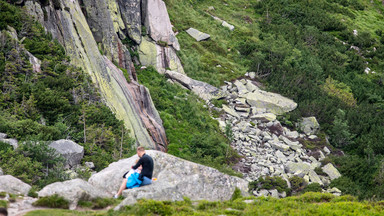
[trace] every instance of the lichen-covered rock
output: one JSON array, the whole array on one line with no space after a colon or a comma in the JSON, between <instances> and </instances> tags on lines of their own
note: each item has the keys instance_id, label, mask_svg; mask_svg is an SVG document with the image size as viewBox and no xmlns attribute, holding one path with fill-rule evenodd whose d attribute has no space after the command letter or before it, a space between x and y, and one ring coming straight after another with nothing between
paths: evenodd
<instances>
[{"instance_id":1,"label":"lichen-covered rock","mask_svg":"<svg viewBox=\"0 0 384 216\"><path fill-rule=\"evenodd\" d=\"M199 31L198 30L193 28L189 28L189 29L185 31L191 36L198 41L206 40L210 38L210 35Z\"/></svg>"},{"instance_id":2,"label":"lichen-covered rock","mask_svg":"<svg viewBox=\"0 0 384 216\"><path fill-rule=\"evenodd\" d=\"M309 172L309 170L311 170L310 164L305 162L297 162L299 163L292 162L288 162L285 168L288 173L297 174L303 173L305 174Z\"/></svg>"},{"instance_id":3,"label":"lichen-covered rock","mask_svg":"<svg viewBox=\"0 0 384 216\"><path fill-rule=\"evenodd\" d=\"M165 73L165 76L178 83L197 94L200 98L205 99L203 100L218 99L226 96L225 95L224 93L223 93L217 88L204 82L199 81L192 79L185 75L177 72L167 70Z\"/></svg>"},{"instance_id":4,"label":"lichen-covered rock","mask_svg":"<svg viewBox=\"0 0 384 216\"><path fill-rule=\"evenodd\" d=\"M162 152L150 150L146 152L154 159L154 176L158 179L151 185L125 190L122 195L128 198L121 203L118 208L124 205L128 205L133 204L136 200L140 198L162 200L182 200L184 196L188 197L193 200L229 200L236 187L240 189L245 194L248 188L248 182L240 178L231 176L221 173L215 169L184 160ZM95 186L103 188L108 191L113 192L117 191L123 175L135 162L138 157L136 155L130 158L121 160L111 164L108 167L96 174L92 175L88 182Z\"/></svg>"},{"instance_id":5,"label":"lichen-covered rock","mask_svg":"<svg viewBox=\"0 0 384 216\"><path fill-rule=\"evenodd\" d=\"M333 180L340 177L341 175L337 169L330 163L329 163L323 167L322 168L323 172L325 172L331 179L332 180Z\"/></svg>"},{"instance_id":6,"label":"lichen-covered rock","mask_svg":"<svg viewBox=\"0 0 384 216\"><path fill-rule=\"evenodd\" d=\"M123 21L126 27L127 33L130 38L138 44L142 43L141 42L141 0L118 0L120 11L122 18Z\"/></svg>"},{"instance_id":7,"label":"lichen-covered rock","mask_svg":"<svg viewBox=\"0 0 384 216\"><path fill-rule=\"evenodd\" d=\"M246 94L242 97L246 98L248 104L252 106L252 107L263 108L268 112L278 115L294 110L297 106L297 104L292 100L275 93L268 92L261 90L255 90L254 92Z\"/></svg>"},{"instance_id":8,"label":"lichen-covered rock","mask_svg":"<svg viewBox=\"0 0 384 216\"><path fill-rule=\"evenodd\" d=\"M31 186L16 178L10 175L3 175L1 176L0 177L0 192L5 192L13 194L27 195L28 193L31 188Z\"/></svg>"},{"instance_id":9,"label":"lichen-covered rock","mask_svg":"<svg viewBox=\"0 0 384 216\"><path fill-rule=\"evenodd\" d=\"M70 209L74 209L76 207L79 200L89 201L99 197L103 198L112 196L112 194L107 191L103 190L102 188L98 188L85 181L81 179L75 179L62 182L57 182L46 186L38 192L38 197L44 197L51 196L56 194L70 201Z\"/></svg>"},{"instance_id":10,"label":"lichen-covered rock","mask_svg":"<svg viewBox=\"0 0 384 216\"><path fill-rule=\"evenodd\" d=\"M222 105L224 111L228 114L237 118L240 118L240 116L236 113L237 112L226 105Z\"/></svg>"},{"instance_id":11,"label":"lichen-covered rock","mask_svg":"<svg viewBox=\"0 0 384 216\"><path fill-rule=\"evenodd\" d=\"M63 140L58 140L53 142L49 145L50 147L55 149L57 153L58 153L66 159L65 166L73 167L76 165L80 164L80 162L84 155L84 148L76 143L70 140L66 140L62 139Z\"/></svg>"},{"instance_id":12,"label":"lichen-covered rock","mask_svg":"<svg viewBox=\"0 0 384 216\"><path fill-rule=\"evenodd\" d=\"M144 23L149 34L151 38L157 42L161 41L166 43L171 46L177 50L180 50L180 46L178 41L172 29L172 25L169 18L166 7L165 3L161 0L146 0L142 2L142 8Z\"/></svg>"},{"instance_id":13,"label":"lichen-covered rock","mask_svg":"<svg viewBox=\"0 0 384 216\"><path fill-rule=\"evenodd\" d=\"M320 178L316 173L315 171L311 170L308 172L309 179L310 177L310 182L313 183L317 183L321 185L323 185L323 183Z\"/></svg>"},{"instance_id":14,"label":"lichen-covered rock","mask_svg":"<svg viewBox=\"0 0 384 216\"><path fill-rule=\"evenodd\" d=\"M276 115L272 113L260 113L262 114L257 114L253 116L251 116L251 119L259 120L263 122L270 122L276 120Z\"/></svg>"},{"instance_id":15,"label":"lichen-covered rock","mask_svg":"<svg viewBox=\"0 0 384 216\"><path fill-rule=\"evenodd\" d=\"M300 129L307 135L313 135L317 133L320 128L320 126L315 117L306 117L308 118L303 118L301 122L300 123Z\"/></svg>"}]
</instances>

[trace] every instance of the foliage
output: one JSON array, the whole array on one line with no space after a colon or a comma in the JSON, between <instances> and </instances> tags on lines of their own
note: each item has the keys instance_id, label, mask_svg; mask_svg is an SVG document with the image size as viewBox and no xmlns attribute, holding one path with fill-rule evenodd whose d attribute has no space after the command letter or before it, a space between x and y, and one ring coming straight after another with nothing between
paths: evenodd
<instances>
[{"instance_id":1,"label":"foliage","mask_svg":"<svg viewBox=\"0 0 384 216\"><path fill-rule=\"evenodd\" d=\"M268 190L277 189L280 193L284 191L288 193L290 193L290 189L289 189L286 181L282 178L278 176L272 176L274 177L268 176L263 177L265 178L261 177L256 181L250 182L249 184L249 188L252 192L252 190L264 189Z\"/></svg>"},{"instance_id":2,"label":"foliage","mask_svg":"<svg viewBox=\"0 0 384 216\"><path fill-rule=\"evenodd\" d=\"M34 206L46 207L53 208L59 208L68 209L69 207L69 201L55 194L55 195L50 196L46 197L42 197L33 203Z\"/></svg>"},{"instance_id":3,"label":"foliage","mask_svg":"<svg viewBox=\"0 0 384 216\"><path fill-rule=\"evenodd\" d=\"M79 206L87 208L96 209L101 209L105 208L114 204L116 204L116 200L112 198L96 198L96 199L89 201L80 200L78 203L78 207Z\"/></svg>"},{"instance_id":4,"label":"foliage","mask_svg":"<svg viewBox=\"0 0 384 216\"><path fill-rule=\"evenodd\" d=\"M7 208L8 204L9 203L5 200L0 200L0 208Z\"/></svg>"},{"instance_id":5,"label":"foliage","mask_svg":"<svg viewBox=\"0 0 384 216\"><path fill-rule=\"evenodd\" d=\"M305 187L305 183L304 179L297 176L292 176L289 180L291 185L291 189L294 191L300 191Z\"/></svg>"},{"instance_id":6,"label":"foliage","mask_svg":"<svg viewBox=\"0 0 384 216\"><path fill-rule=\"evenodd\" d=\"M162 118L167 137L169 141L168 148L168 153L182 158L196 162L216 168L222 171L233 175L237 174L231 169L230 165L237 156L234 150L229 147L228 141L220 130L217 121L213 120L210 115L208 110L204 106L204 102L200 100L197 96L179 86L168 83L164 77L156 72L152 67L137 72L138 78L140 82L149 88L155 106Z\"/></svg>"},{"instance_id":7,"label":"foliage","mask_svg":"<svg viewBox=\"0 0 384 216\"><path fill-rule=\"evenodd\" d=\"M232 202L233 201L237 199L242 198L241 191L240 189L236 187L231 197Z\"/></svg>"},{"instance_id":8,"label":"foliage","mask_svg":"<svg viewBox=\"0 0 384 216\"><path fill-rule=\"evenodd\" d=\"M321 192L322 190L322 188L320 184L318 183L312 183L308 185L304 188L303 192L305 193L306 192Z\"/></svg>"}]
</instances>

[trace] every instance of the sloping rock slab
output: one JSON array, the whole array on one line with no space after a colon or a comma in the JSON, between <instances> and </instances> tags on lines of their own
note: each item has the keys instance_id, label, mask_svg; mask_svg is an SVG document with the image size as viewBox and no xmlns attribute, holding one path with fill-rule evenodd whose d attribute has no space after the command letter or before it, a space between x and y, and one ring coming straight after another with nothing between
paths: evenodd
<instances>
[{"instance_id":1,"label":"sloping rock slab","mask_svg":"<svg viewBox=\"0 0 384 216\"><path fill-rule=\"evenodd\" d=\"M248 182L240 178L227 175L222 173L215 169L184 160L162 152L152 150L148 150L147 154L153 158L154 162L154 175L158 180L151 185L127 190L123 191L123 196L128 197L119 205L118 209L122 206L135 203L137 199L143 198L161 200L182 200L183 196L188 197L193 200L226 200L230 199L236 187L240 189L245 195L248 188ZM100 187L108 191L116 191L122 179L122 175L133 165L138 157L136 156L113 163L107 168L92 176L88 181L96 187Z\"/></svg>"},{"instance_id":2,"label":"sloping rock slab","mask_svg":"<svg viewBox=\"0 0 384 216\"><path fill-rule=\"evenodd\" d=\"M244 98L246 98L248 104L252 106L253 107L260 108L264 108L268 112L278 115L294 110L297 106L297 104L292 100L275 93L268 92L261 90L255 90L254 92L244 95Z\"/></svg>"},{"instance_id":3,"label":"sloping rock slab","mask_svg":"<svg viewBox=\"0 0 384 216\"><path fill-rule=\"evenodd\" d=\"M73 209L76 207L79 200L83 200L88 201L99 197L103 198L107 197L111 197L113 195L101 188L98 188L85 181L81 179L74 179L72 180L62 182L58 182L48 185L38 192L38 197L44 197L51 196L56 194L70 201L70 208Z\"/></svg>"},{"instance_id":4,"label":"sloping rock slab","mask_svg":"<svg viewBox=\"0 0 384 216\"><path fill-rule=\"evenodd\" d=\"M51 143L49 146L55 149L57 153L58 153L63 156L66 160L65 166L69 165L71 167L72 167L79 164L84 155L84 148L76 143L70 140L66 140L62 139L63 140L58 140Z\"/></svg>"},{"instance_id":5,"label":"sloping rock slab","mask_svg":"<svg viewBox=\"0 0 384 216\"><path fill-rule=\"evenodd\" d=\"M340 177L341 175L337 169L330 163L329 163L323 167L322 168L323 172L325 172L331 179L332 180Z\"/></svg>"},{"instance_id":6,"label":"sloping rock slab","mask_svg":"<svg viewBox=\"0 0 384 216\"><path fill-rule=\"evenodd\" d=\"M31 188L31 186L16 178L10 175L3 175L5 176L0 176L0 192L5 192L13 194L16 194L27 195L29 191Z\"/></svg>"},{"instance_id":7,"label":"sloping rock slab","mask_svg":"<svg viewBox=\"0 0 384 216\"><path fill-rule=\"evenodd\" d=\"M199 31L198 30L193 28L189 28L189 29L185 31L191 36L198 41L206 40L210 38L210 35Z\"/></svg>"},{"instance_id":8,"label":"sloping rock slab","mask_svg":"<svg viewBox=\"0 0 384 216\"><path fill-rule=\"evenodd\" d=\"M217 88L204 82L195 80L183 74L176 72L167 70L165 73L165 76L177 82L188 89L192 91L196 94L201 98L205 100L215 99L219 99L225 97L226 95L221 91Z\"/></svg>"}]
</instances>

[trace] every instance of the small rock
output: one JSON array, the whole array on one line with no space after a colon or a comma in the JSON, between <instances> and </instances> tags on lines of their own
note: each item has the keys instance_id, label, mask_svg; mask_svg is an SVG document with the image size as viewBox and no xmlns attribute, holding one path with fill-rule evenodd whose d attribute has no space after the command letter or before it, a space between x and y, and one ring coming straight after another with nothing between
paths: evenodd
<instances>
[{"instance_id":1,"label":"small rock","mask_svg":"<svg viewBox=\"0 0 384 216\"><path fill-rule=\"evenodd\" d=\"M311 140L312 140L319 138L315 135L310 135L308 138Z\"/></svg>"},{"instance_id":2,"label":"small rock","mask_svg":"<svg viewBox=\"0 0 384 216\"><path fill-rule=\"evenodd\" d=\"M302 121L300 123L300 129L307 135L313 135L317 133L320 128L320 126L315 117L308 117L306 118L302 118Z\"/></svg>"},{"instance_id":3,"label":"small rock","mask_svg":"<svg viewBox=\"0 0 384 216\"><path fill-rule=\"evenodd\" d=\"M243 200L243 202L247 204L254 203L256 201L252 200Z\"/></svg>"},{"instance_id":4,"label":"small rock","mask_svg":"<svg viewBox=\"0 0 384 216\"><path fill-rule=\"evenodd\" d=\"M209 6L208 9L209 11L214 10L216 9L212 6Z\"/></svg>"},{"instance_id":5,"label":"small rock","mask_svg":"<svg viewBox=\"0 0 384 216\"><path fill-rule=\"evenodd\" d=\"M230 24L225 21L223 21L222 24L222 26L229 28L232 32L233 31L235 27L234 26Z\"/></svg>"},{"instance_id":6,"label":"small rock","mask_svg":"<svg viewBox=\"0 0 384 216\"><path fill-rule=\"evenodd\" d=\"M6 139L7 138L7 134L3 133L0 133L0 139Z\"/></svg>"},{"instance_id":7,"label":"small rock","mask_svg":"<svg viewBox=\"0 0 384 216\"><path fill-rule=\"evenodd\" d=\"M271 197L276 198L277 198L278 200L279 196L277 189L274 189L269 191L271 195Z\"/></svg>"},{"instance_id":8,"label":"small rock","mask_svg":"<svg viewBox=\"0 0 384 216\"><path fill-rule=\"evenodd\" d=\"M323 149L326 155L329 155L331 152L325 145Z\"/></svg>"},{"instance_id":9,"label":"small rock","mask_svg":"<svg viewBox=\"0 0 384 216\"><path fill-rule=\"evenodd\" d=\"M193 28L188 28L190 29L186 30L187 33L198 41L206 40L210 38L210 35L199 31Z\"/></svg>"},{"instance_id":10,"label":"small rock","mask_svg":"<svg viewBox=\"0 0 384 216\"><path fill-rule=\"evenodd\" d=\"M265 196L265 197L269 195L269 194L268 190L264 189L262 189L258 191L259 195L261 195Z\"/></svg>"},{"instance_id":11,"label":"small rock","mask_svg":"<svg viewBox=\"0 0 384 216\"><path fill-rule=\"evenodd\" d=\"M252 80L253 79L256 77L256 72L249 72L249 76Z\"/></svg>"},{"instance_id":12,"label":"small rock","mask_svg":"<svg viewBox=\"0 0 384 216\"><path fill-rule=\"evenodd\" d=\"M287 196L285 191L283 191L283 192L278 194L280 198L285 198Z\"/></svg>"},{"instance_id":13,"label":"small rock","mask_svg":"<svg viewBox=\"0 0 384 216\"><path fill-rule=\"evenodd\" d=\"M316 172L312 170L311 169L308 173L309 178L312 183L317 183L321 185L323 185L323 183L320 178L316 173Z\"/></svg>"},{"instance_id":14,"label":"small rock","mask_svg":"<svg viewBox=\"0 0 384 216\"><path fill-rule=\"evenodd\" d=\"M276 119L276 115L272 113L263 113L261 114L257 114L253 116L251 116L251 119L260 120L258 121L267 122L275 121Z\"/></svg>"},{"instance_id":15,"label":"small rock","mask_svg":"<svg viewBox=\"0 0 384 216\"><path fill-rule=\"evenodd\" d=\"M92 162L85 162L85 166L91 169L94 169L95 167L94 163Z\"/></svg>"},{"instance_id":16,"label":"small rock","mask_svg":"<svg viewBox=\"0 0 384 216\"><path fill-rule=\"evenodd\" d=\"M0 176L4 175L3 171L0 166Z\"/></svg>"},{"instance_id":17,"label":"small rock","mask_svg":"<svg viewBox=\"0 0 384 216\"><path fill-rule=\"evenodd\" d=\"M296 173L303 173L307 172L311 169L310 164L309 164L305 162L297 162L299 163L292 162L288 162L286 166L286 171L293 174Z\"/></svg>"}]
</instances>

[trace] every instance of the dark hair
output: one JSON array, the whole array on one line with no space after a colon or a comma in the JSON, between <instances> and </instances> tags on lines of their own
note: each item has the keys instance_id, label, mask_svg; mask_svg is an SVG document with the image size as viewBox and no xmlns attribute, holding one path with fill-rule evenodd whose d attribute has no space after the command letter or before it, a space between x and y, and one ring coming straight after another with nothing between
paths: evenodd
<instances>
[{"instance_id":1,"label":"dark hair","mask_svg":"<svg viewBox=\"0 0 384 216\"><path fill-rule=\"evenodd\" d=\"M0 214L2 214L6 216L8 216L8 212L6 208L0 208Z\"/></svg>"}]
</instances>

